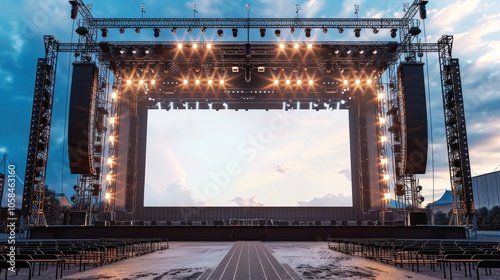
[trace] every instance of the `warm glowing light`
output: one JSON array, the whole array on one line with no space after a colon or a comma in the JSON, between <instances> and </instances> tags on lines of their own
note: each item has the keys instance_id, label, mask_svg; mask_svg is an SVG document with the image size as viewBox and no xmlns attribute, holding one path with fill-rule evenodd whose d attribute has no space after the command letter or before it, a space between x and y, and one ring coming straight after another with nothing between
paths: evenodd
<instances>
[{"instance_id":1,"label":"warm glowing light","mask_svg":"<svg viewBox=\"0 0 500 280\"><path fill-rule=\"evenodd\" d=\"M302 81L301 80L297 80L297 85L301 85L302 83Z\"/></svg>"},{"instance_id":2,"label":"warm glowing light","mask_svg":"<svg viewBox=\"0 0 500 280\"><path fill-rule=\"evenodd\" d=\"M377 97L379 100L383 99L383 94L382 93L378 93L377 96Z\"/></svg>"},{"instance_id":3,"label":"warm glowing light","mask_svg":"<svg viewBox=\"0 0 500 280\"><path fill-rule=\"evenodd\" d=\"M387 140L387 136L381 136L381 138L380 138L382 142L386 142Z\"/></svg>"},{"instance_id":4,"label":"warm glowing light","mask_svg":"<svg viewBox=\"0 0 500 280\"><path fill-rule=\"evenodd\" d=\"M129 78L126 82L127 85L131 85L132 83L132 82Z\"/></svg>"},{"instance_id":5,"label":"warm glowing light","mask_svg":"<svg viewBox=\"0 0 500 280\"><path fill-rule=\"evenodd\" d=\"M372 84L372 80L370 79L368 79L367 82L368 85L371 85Z\"/></svg>"},{"instance_id":6,"label":"warm glowing light","mask_svg":"<svg viewBox=\"0 0 500 280\"><path fill-rule=\"evenodd\" d=\"M151 81L151 85L155 85L156 82L155 79L152 79Z\"/></svg>"},{"instance_id":7,"label":"warm glowing light","mask_svg":"<svg viewBox=\"0 0 500 280\"><path fill-rule=\"evenodd\" d=\"M107 160L107 164L110 165L112 165L113 161L112 158L108 158Z\"/></svg>"},{"instance_id":8,"label":"warm glowing light","mask_svg":"<svg viewBox=\"0 0 500 280\"><path fill-rule=\"evenodd\" d=\"M308 43L307 46L308 49L312 49L313 45L310 43Z\"/></svg>"},{"instance_id":9,"label":"warm glowing light","mask_svg":"<svg viewBox=\"0 0 500 280\"><path fill-rule=\"evenodd\" d=\"M360 85L360 80L358 79L356 79L355 83L356 85Z\"/></svg>"},{"instance_id":10,"label":"warm glowing light","mask_svg":"<svg viewBox=\"0 0 500 280\"><path fill-rule=\"evenodd\" d=\"M275 79L274 81L274 85L278 85L279 84L279 80Z\"/></svg>"},{"instance_id":11,"label":"warm glowing light","mask_svg":"<svg viewBox=\"0 0 500 280\"><path fill-rule=\"evenodd\" d=\"M390 176L388 174L384 174L383 177L384 180L388 181L390 178Z\"/></svg>"},{"instance_id":12,"label":"warm glowing light","mask_svg":"<svg viewBox=\"0 0 500 280\"><path fill-rule=\"evenodd\" d=\"M182 49L183 45L180 43L177 45L178 49Z\"/></svg>"},{"instance_id":13,"label":"warm glowing light","mask_svg":"<svg viewBox=\"0 0 500 280\"><path fill-rule=\"evenodd\" d=\"M197 49L198 45L197 43L193 43L192 46L193 49Z\"/></svg>"},{"instance_id":14,"label":"warm glowing light","mask_svg":"<svg viewBox=\"0 0 500 280\"><path fill-rule=\"evenodd\" d=\"M209 43L206 45L207 49L211 49L212 47L212 45L213 44Z\"/></svg>"},{"instance_id":15,"label":"warm glowing light","mask_svg":"<svg viewBox=\"0 0 500 280\"><path fill-rule=\"evenodd\" d=\"M118 93L115 91L113 91L111 95L111 98L116 99L117 99Z\"/></svg>"},{"instance_id":16,"label":"warm glowing light","mask_svg":"<svg viewBox=\"0 0 500 280\"><path fill-rule=\"evenodd\" d=\"M344 85L348 85L348 80L345 79L343 82Z\"/></svg>"},{"instance_id":17,"label":"warm glowing light","mask_svg":"<svg viewBox=\"0 0 500 280\"><path fill-rule=\"evenodd\" d=\"M290 80L287 79L285 83L287 84L285 85L290 85L291 81L290 83Z\"/></svg>"},{"instance_id":18,"label":"warm glowing light","mask_svg":"<svg viewBox=\"0 0 500 280\"><path fill-rule=\"evenodd\" d=\"M115 139L116 138L112 135L109 136L109 141L110 143L114 143Z\"/></svg>"},{"instance_id":19,"label":"warm glowing light","mask_svg":"<svg viewBox=\"0 0 500 280\"><path fill-rule=\"evenodd\" d=\"M309 83L308 81L309 85L313 85L314 81L311 79L310 81L309 79Z\"/></svg>"},{"instance_id":20,"label":"warm glowing light","mask_svg":"<svg viewBox=\"0 0 500 280\"><path fill-rule=\"evenodd\" d=\"M381 124L385 124L385 118L381 117L379 119L379 123Z\"/></svg>"},{"instance_id":21,"label":"warm glowing light","mask_svg":"<svg viewBox=\"0 0 500 280\"><path fill-rule=\"evenodd\" d=\"M195 80L195 84L198 85L200 84L200 80L196 79L198 80Z\"/></svg>"},{"instance_id":22,"label":"warm glowing light","mask_svg":"<svg viewBox=\"0 0 500 280\"><path fill-rule=\"evenodd\" d=\"M391 198L391 194L389 193L385 193L384 195L384 199L389 200Z\"/></svg>"},{"instance_id":23,"label":"warm glowing light","mask_svg":"<svg viewBox=\"0 0 500 280\"><path fill-rule=\"evenodd\" d=\"M110 117L109 122L110 120L110 124L114 125L115 123L115 117Z\"/></svg>"},{"instance_id":24,"label":"warm glowing light","mask_svg":"<svg viewBox=\"0 0 500 280\"><path fill-rule=\"evenodd\" d=\"M106 176L106 180L109 182L111 182L112 178L110 174L107 174Z\"/></svg>"},{"instance_id":25,"label":"warm glowing light","mask_svg":"<svg viewBox=\"0 0 500 280\"><path fill-rule=\"evenodd\" d=\"M384 165L388 163L388 159L386 158L382 158L381 160L381 164L385 164Z\"/></svg>"},{"instance_id":26,"label":"warm glowing light","mask_svg":"<svg viewBox=\"0 0 500 280\"><path fill-rule=\"evenodd\" d=\"M212 79L209 79L208 81L208 85L212 85L213 83Z\"/></svg>"},{"instance_id":27,"label":"warm glowing light","mask_svg":"<svg viewBox=\"0 0 500 280\"><path fill-rule=\"evenodd\" d=\"M222 78L219 83L221 84L219 85L224 85L225 83L225 82Z\"/></svg>"},{"instance_id":28,"label":"warm glowing light","mask_svg":"<svg viewBox=\"0 0 500 280\"><path fill-rule=\"evenodd\" d=\"M111 193L107 192L105 194L105 199L107 200L111 199Z\"/></svg>"},{"instance_id":29,"label":"warm glowing light","mask_svg":"<svg viewBox=\"0 0 500 280\"><path fill-rule=\"evenodd\" d=\"M144 84L144 80L140 79L139 82L140 85L143 85Z\"/></svg>"},{"instance_id":30,"label":"warm glowing light","mask_svg":"<svg viewBox=\"0 0 500 280\"><path fill-rule=\"evenodd\" d=\"M279 46L280 49L284 49L285 45L282 43L280 43Z\"/></svg>"},{"instance_id":31,"label":"warm glowing light","mask_svg":"<svg viewBox=\"0 0 500 280\"><path fill-rule=\"evenodd\" d=\"M294 46L295 49L298 49L299 48L299 44L297 43L295 43Z\"/></svg>"},{"instance_id":32,"label":"warm glowing light","mask_svg":"<svg viewBox=\"0 0 500 280\"><path fill-rule=\"evenodd\" d=\"M187 85L188 84L188 80L186 79L184 79L183 82L184 85Z\"/></svg>"}]
</instances>

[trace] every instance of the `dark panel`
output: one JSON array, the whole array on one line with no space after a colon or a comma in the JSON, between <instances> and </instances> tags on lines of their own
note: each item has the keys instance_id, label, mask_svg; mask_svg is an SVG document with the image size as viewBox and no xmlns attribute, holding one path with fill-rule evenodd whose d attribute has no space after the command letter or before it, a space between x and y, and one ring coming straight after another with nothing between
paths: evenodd
<instances>
[{"instance_id":1,"label":"dark panel","mask_svg":"<svg viewBox=\"0 0 500 280\"><path fill-rule=\"evenodd\" d=\"M402 172L405 174L425 174L427 161L428 139L427 118L425 89L423 63L402 63L399 68L399 76L401 95L401 101L402 105L401 116L403 128L403 133L406 134L406 141L402 141Z\"/></svg>"},{"instance_id":2,"label":"dark panel","mask_svg":"<svg viewBox=\"0 0 500 280\"><path fill-rule=\"evenodd\" d=\"M92 174L92 152L89 147L90 142L89 135L89 125L91 114L92 102L95 102L97 86L97 81L98 69L94 63L84 63L80 62L73 64L73 72L69 113L68 130L68 148L70 171L73 174Z\"/></svg>"},{"instance_id":3,"label":"dark panel","mask_svg":"<svg viewBox=\"0 0 500 280\"><path fill-rule=\"evenodd\" d=\"M409 223L411 226L422 225L426 225L427 223L427 217L426 212L422 212L412 211L413 212L409 212Z\"/></svg>"},{"instance_id":4,"label":"dark panel","mask_svg":"<svg viewBox=\"0 0 500 280\"><path fill-rule=\"evenodd\" d=\"M87 213L84 211L77 211L73 212L70 212L69 224L72 225L86 225L87 217Z\"/></svg>"}]
</instances>

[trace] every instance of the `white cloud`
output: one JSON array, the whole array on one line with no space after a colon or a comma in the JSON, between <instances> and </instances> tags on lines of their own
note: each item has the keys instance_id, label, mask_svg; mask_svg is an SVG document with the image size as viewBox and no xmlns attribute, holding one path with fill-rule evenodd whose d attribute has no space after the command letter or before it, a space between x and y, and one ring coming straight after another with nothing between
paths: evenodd
<instances>
[{"instance_id":1,"label":"white cloud","mask_svg":"<svg viewBox=\"0 0 500 280\"><path fill-rule=\"evenodd\" d=\"M255 196L250 197L252 198L246 199L245 199L241 197L236 197L231 200L232 203L233 201L236 205L241 206L263 206L264 204L257 202Z\"/></svg>"},{"instance_id":2,"label":"white cloud","mask_svg":"<svg viewBox=\"0 0 500 280\"><path fill-rule=\"evenodd\" d=\"M342 194L337 195L329 193L322 197L315 197L311 200L309 201L297 201L298 206L352 206L352 196L346 196Z\"/></svg>"},{"instance_id":3,"label":"white cloud","mask_svg":"<svg viewBox=\"0 0 500 280\"><path fill-rule=\"evenodd\" d=\"M4 146L1 146L0 149L0 154L3 154L8 153L8 148Z\"/></svg>"}]
</instances>

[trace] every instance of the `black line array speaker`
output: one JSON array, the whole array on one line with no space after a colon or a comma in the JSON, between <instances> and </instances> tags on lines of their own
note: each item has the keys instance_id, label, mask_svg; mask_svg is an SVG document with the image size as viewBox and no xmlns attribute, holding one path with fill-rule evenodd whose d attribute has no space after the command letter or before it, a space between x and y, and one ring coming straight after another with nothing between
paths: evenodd
<instances>
[{"instance_id":1,"label":"black line array speaker","mask_svg":"<svg viewBox=\"0 0 500 280\"><path fill-rule=\"evenodd\" d=\"M426 225L427 223L427 216L426 212L411 211L408 215L409 221L409 225L413 226L420 225Z\"/></svg>"},{"instance_id":2,"label":"black line array speaker","mask_svg":"<svg viewBox=\"0 0 500 280\"><path fill-rule=\"evenodd\" d=\"M428 145L428 138L427 117L426 104L425 87L423 63L402 63L399 67L399 80L401 93L400 108L403 138L402 145L402 174L425 174L426 169Z\"/></svg>"},{"instance_id":3,"label":"black line array speaker","mask_svg":"<svg viewBox=\"0 0 500 280\"><path fill-rule=\"evenodd\" d=\"M71 225L86 225L87 223L87 213L84 211L73 211L75 212L70 212L70 216L69 223Z\"/></svg>"},{"instance_id":4,"label":"black line array speaker","mask_svg":"<svg viewBox=\"0 0 500 280\"><path fill-rule=\"evenodd\" d=\"M89 144L92 140L90 136L89 125L95 102L98 78L98 70L95 64L91 62L77 62L73 64L73 71L70 102L68 128L68 148L70 171L73 174L92 174L92 151Z\"/></svg>"}]
</instances>

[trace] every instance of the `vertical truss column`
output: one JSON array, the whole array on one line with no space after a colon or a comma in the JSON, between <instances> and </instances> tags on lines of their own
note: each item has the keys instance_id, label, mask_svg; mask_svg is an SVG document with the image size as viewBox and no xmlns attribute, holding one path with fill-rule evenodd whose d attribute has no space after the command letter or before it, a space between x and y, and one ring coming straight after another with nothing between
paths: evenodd
<instances>
[{"instance_id":1,"label":"vertical truss column","mask_svg":"<svg viewBox=\"0 0 500 280\"><path fill-rule=\"evenodd\" d=\"M452 57L453 37L445 35L438 40L439 50L439 56L444 113L450 177L453 202L453 214L449 224L462 225L466 225L468 229L475 231L476 221L475 221L471 174L466 126L465 114L459 63L458 59Z\"/></svg>"},{"instance_id":2,"label":"vertical truss column","mask_svg":"<svg viewBox=\"0 0 500 280\"><path fill-rule=\"evenodd\" d=\"M388 210L387 204L390 203L390 193L388 185L389 179L390 179L388 167L387 150L387 137L385 127L386 129L386 120L385 113L387 109L386 106L386 100L382 85L379 84L378 88L377 97L377 119L378 123L377 128L377 134L379 138L378 146L379 164L379 168L380 192L381 212L387 212Z\"/></svg>"},{"instance_id":3,"label":"vertical truss column","mask_svg":"<svg viewBox=\"0 0 500 280\"><path fill-rule=\"evenodd\" d=\"M359 176L360 198L360 205L362 210L364 214L368 213L371 207L370 198L371 198L370 189L369 167L368 158L368 143L367 136L366 113L366 98L362 97L358 99L358 164Z\"/></svg>"},{"instance_id":4,"label":"vertical truss column","mask_svg":"<svg viewBox=\"0 0 500 280\"><path fill-rule=\"evenodd\" d=\"M126 180L125 201L125 210L129 213L134 213L136 204L136 190L137 184L138 162L138 146L139 130L138 128L140 120L138 112L138 105L139 99L138 94L132 93L131 98L131 105L130 128L130 133L128 153L128 159Z\"/></svg>"},{"instance_id":5,"label":"vertical truss column","mask_svg":"<svg viewBox=\"0 0 500 280\"><path fill-rule=\"evenodd\" d=\"M119 136L117 123L120 121L118 115L118 103L119 93L117 89L118 87L115 83L112 88L111 98L109 98L109 139L107 149L108 155L106 173L106 183L105 210L107 211L114 212L115 208L116 186L116 176L117 168L118 150L117 148L118 134Z\"/></svg>"},{"instance_id":6,"label":"vertical truss column","mask_svg":"<svg viewBox=\"0 0 500 280\"><path fill-rule=\"evenodd\" d=\"M45 187L47 160L50 138L50 133L54 92L56 76L58 41L51 35L44 36L45 52L45 58L38 59L31 119L27 158L24 184L23 199L21 214L21 229L28 233L30 226L45 226L46 222L43 207Z\"/></svg>"}]
</instances>

